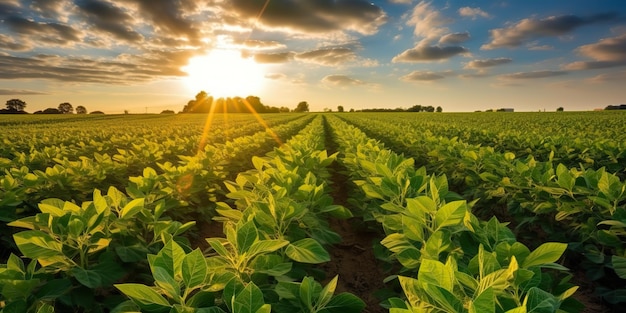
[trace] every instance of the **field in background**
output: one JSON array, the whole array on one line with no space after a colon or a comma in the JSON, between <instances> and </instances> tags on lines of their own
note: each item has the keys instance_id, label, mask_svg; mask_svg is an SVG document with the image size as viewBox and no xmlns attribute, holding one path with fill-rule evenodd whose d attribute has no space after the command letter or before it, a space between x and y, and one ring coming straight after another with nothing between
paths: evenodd
<instances>
[{"instance_id":1,"label":"field in background","mask_svg":"<svg viewBox=\"0 0 626 313\"><path fill-rule=\"evenodd\" d=\"M385 311L408 312L423 307L438 312L555 312L559 308L568 312L609 310L626 302L626 114L618 112L484 113L355 113L168 115L0 116L0 264L0 307L7 312L111 312L195 312L270 312L381 312Z\"/></svg>"}]
</instances>

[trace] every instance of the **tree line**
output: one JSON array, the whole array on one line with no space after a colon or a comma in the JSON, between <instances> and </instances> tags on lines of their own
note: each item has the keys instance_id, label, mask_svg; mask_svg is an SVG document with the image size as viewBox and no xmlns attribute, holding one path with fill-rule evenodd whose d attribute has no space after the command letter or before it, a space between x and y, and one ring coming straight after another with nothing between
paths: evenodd
<instances>
[{"instance_id":1,"label":"tree line","mask_svg":"<svg viewBox=\"0 0 626 313\"><path fill-rule=\"evenodd\" d=\"M48 108L44 110L35 111L33 114L71 114L75 111L77 115L78 114L87 114L88 112L86 108L81 105L74 108L69 102L64 102L59 104L57 108ZM27 103L20 99L11 99L6 102L6 109L0 109L0 114L29 114L25 110ZM97 111L92 112L92 114L99 113L103 112Z\"/></svg>"},{"instance_id":2,"label":"tree line","mask_svg":"<svg viewBox=\"0 0 626 313\"><path fill-rule=\"evenodd\" d=\"M183 108L182 113L207 113L211 112L216 113L279 113L290 112L290 109L286 107L276 107L264 105L259 97L251 95L245 98L239 97L215 98L204 91L200 91L195 97L195 99L189 101Z\"/></svg>"}]
</instances>

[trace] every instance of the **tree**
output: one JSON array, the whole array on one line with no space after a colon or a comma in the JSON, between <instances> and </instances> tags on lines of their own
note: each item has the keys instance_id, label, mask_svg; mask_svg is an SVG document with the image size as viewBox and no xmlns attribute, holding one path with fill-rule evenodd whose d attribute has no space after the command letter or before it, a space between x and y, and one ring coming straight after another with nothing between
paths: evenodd
<instances>
[{"instance_id":1,"label":"tree","mask_svg":"<svg viewBox=\"0 0 626 313\"><path fill-rule=\"evenodd\" d=\"M559 107L559 109L558 107L556 111L559 112L563 112L564 110L564 108L563 107Z\"/></svg>"},{"instance_id":2,"label":"tree","mask_svg":"<svg viewBox=\"0 0 626 313\"><path fill-rule=\"evenodd\" d=\"M62 114L69 114L73 113L73 107L70 103L66 102L59 104L58 109Z\"/></svg>"},{"instance_id":3,"label":"tree","mask_svg":"<svg viewBox=\"0 0 626 313\"><path fill-rule=\"evenodd\" d=\"M23 100L17 99L11 99L6 102L6 108L10 111L23 111L27 104Z\"/></svg>"},{"instance_id":4,"label":"tree","mask_svg":"<svg viewBox=\"0 0 626 313\"><path fill-rule=\"evenodd\" d=\"M294 110L294 112L309 112L309 104L305 101L300 101L297 106Z\"/></svg>"},{"instance_id":5,"label":"tree","mask_svg":"<svg viewBox=\"0 0 626 313\"><path fill-rule=\"evenodd\" d=\"M76 114L87 114L87 109L83 106L77 106L76 109Z\"/></svg>"},{"instance_id":6,"label":"tree","mask_svg":"<svg viewBox=\"0 0 626 313\"><path fill-rule=\"evenodd\" d=\"M443 107L439 106L436 108L436 112L442 113L440 112L442 112L442 108Z\"/></svg>"},{"instance_id":7,"label":"tree","mask_svg":"<svg viewBox=\"0 0 626 313\"><path fill-rule=\"evenodd\" d=\"M337 107L337 111L340 112L344 112L344 107L340 105Z\"/></svg>"}]
</instances>

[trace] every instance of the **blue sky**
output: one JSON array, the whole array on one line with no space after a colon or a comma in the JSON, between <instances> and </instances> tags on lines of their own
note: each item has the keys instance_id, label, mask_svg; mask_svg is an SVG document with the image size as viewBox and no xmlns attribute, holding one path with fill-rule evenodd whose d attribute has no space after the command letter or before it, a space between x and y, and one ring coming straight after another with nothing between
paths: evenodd
<instances>
[{"instance_id":1,"label":"blue sky","mask_svg":"<svg viewBox=\"0 0 626 313\"><path fill-rule=\"evenodd\" d=\"M440 106L446 111L472 111L509 107L519 111L555 110L558 106L570 110L589 110L626 102L626 5L620 0L578 1L422 1L400 0L373 1L351 0L114 0L0 0L0 95L7 99L19 98L27 102L27 111L31 112L67 102L106 112L157 113L164 109L179 110L202 89L216 96L259 96L264 105L294 107L301 101L307 101L315 112L343 105L346 109L410 107L414 104Z\"/></svg>"}]
</instances>

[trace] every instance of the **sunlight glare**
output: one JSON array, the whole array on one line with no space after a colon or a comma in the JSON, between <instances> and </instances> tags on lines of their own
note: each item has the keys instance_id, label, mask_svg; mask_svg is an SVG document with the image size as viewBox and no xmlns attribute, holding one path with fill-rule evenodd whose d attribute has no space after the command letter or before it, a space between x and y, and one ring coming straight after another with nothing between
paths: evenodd
<instances>
[{"instance_id":1,"label":"sunlight glare","mask_svg":"<svg viewBox=\"0 0 626 313\"><path fill-rule=\"evenodd\" d=\"M189 74L185 79L185 85L189 88L191 92L199 92L203 90L215 97L245 97L250 95L254 95L262 89L264 78L264 70L262 66L250 58L243 58L238 51L230 50L216 49L206 55L194 57L190 59L188 65L181 69Z\"/></svg>"}]
</instances>

